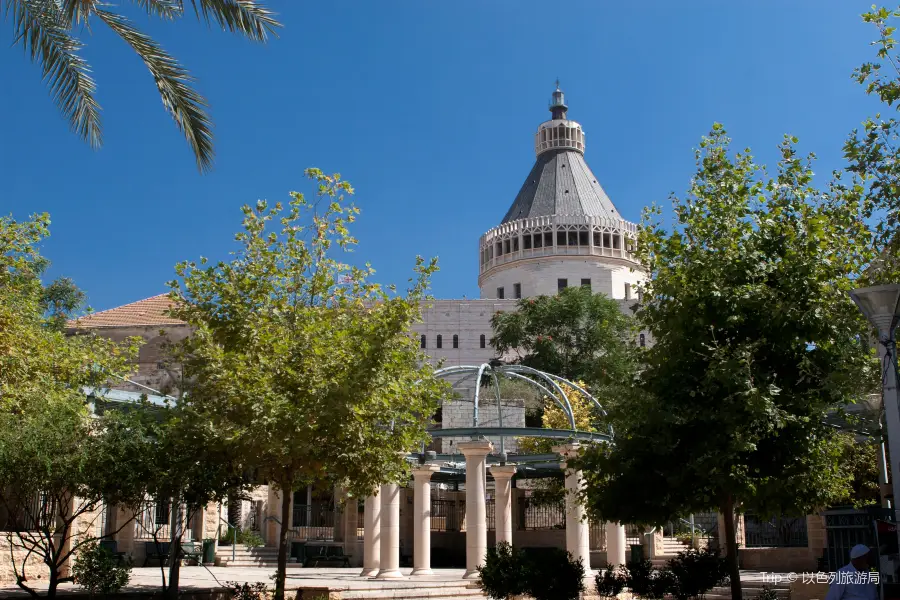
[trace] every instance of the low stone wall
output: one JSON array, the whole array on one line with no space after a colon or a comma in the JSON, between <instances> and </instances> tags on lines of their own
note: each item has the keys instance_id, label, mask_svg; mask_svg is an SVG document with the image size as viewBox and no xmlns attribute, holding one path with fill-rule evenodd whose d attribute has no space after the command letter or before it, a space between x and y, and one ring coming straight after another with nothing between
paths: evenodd
<instances>
[{"instance_id":1,"label":"low stone wall","mask_svg":"<svg viewBox=\"0 0 900 600\"><path fill-rule=\"evenodd\" d=\"M0 533L0 571L0 585L11 585L16 583L15 572L12 561L15 561L16 568L21 572L23 563L25 560L25 576L30 581L41 581L49 578L49 570L39 557L33 554L29 558L26 550L13 548L11 553L11 540L13 547L18 538L17 534L11 534L14 538L10 540L10 534Z\"/></svg>"},{"instance_id":2,"label":"low stone wall","mask_svg":"<svg viewBox=\"0 0 900 600\"><path fill-rule=\"evenodd\" d=\"M739 549L740 564L742 569L772 572L813 572L817 570L817 557L813 550L806 547L793 547L789 548L771 547L769 548L743 548Z\"/></svg>"},{"instance_id":3,"label":"low stone wall","mask_svg":"<svg viewBox=\"0 0 900 600\"><path fill-rule=\"evenodd\" d=\"M804 583L801 581L796 581L790 584L790 600L822 600L825 598L829 588L829 584L823 583Z\"/></svg>"}]
</instances>

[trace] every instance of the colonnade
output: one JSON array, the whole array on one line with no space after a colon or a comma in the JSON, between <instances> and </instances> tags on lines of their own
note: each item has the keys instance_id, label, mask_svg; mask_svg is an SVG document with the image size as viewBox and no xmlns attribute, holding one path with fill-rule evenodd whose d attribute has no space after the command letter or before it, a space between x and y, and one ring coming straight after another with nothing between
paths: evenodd
<instances>
[{"instance_id":1,"label":"colonnade","mask_svg":"<svg viewBox=\"0 0 900 600\"><path fill-rule=\"evenodd\" d=\"M512 543L512 496L511 481L516 472L515 465L495 465L487 468L487 457L494 448L488 440L474 440L457 444L466 461L466 570L463 579L478 579L477 567L484 563L487 550L487 528L485 487L488 468L495 482L495 525L496 541ZM400 568L400 491L397 484L385 484L365 500L363 558L362 576L389 579L403 577ZM437 465L425 464L414 467L413 544L413 576L431 575L431 511L430 482L433 474L440 469ZM589 529L583 505L578 501L578 494L583 484L581 471L569 468L563 461L566 491L566 549L576 559L581 559L586 568L586 575L590 575ZM620 523L608 523L606 527L608 564L625 564L625 530ZM568 461L580 452L579 444L567 444L553 449Z\"/></svg>"}]
</instances>

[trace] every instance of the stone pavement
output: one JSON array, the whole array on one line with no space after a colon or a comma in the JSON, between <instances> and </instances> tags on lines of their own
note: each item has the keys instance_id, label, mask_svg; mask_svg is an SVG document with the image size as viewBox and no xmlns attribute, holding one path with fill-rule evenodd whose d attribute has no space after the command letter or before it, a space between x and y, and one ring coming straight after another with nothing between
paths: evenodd
<instances>
[{"instance_id":1,"label":"stone pavement","mask_svg":"<svg viewBox=\"0 0 900 600\"><path fill-rule=\"evenodd\" d=\"M288 566L286 586L288 590L326 588L332 591L346 592L341 596L348 598L361 597L378 597L377 590L383 588L386 593L384 597L438 597L437 591L442 588L448 591L473 583L461 580L465 569L434 569L434 575L410 577L411 568L401 569L404 578L384 581L359 577L360 568L304 568ZM180 581L182 590L215 588L224 586L229 582L247 583L260 582L272 585L275 569L260 567L200 567L186 566L181 569ZM161 583L161 570L157 567L133 568L131 580L126 590L159 590ZM764 573L756 571L741 571L742 584L761 585ZM27 598L27 594L13 587L0 588L0 598ZM63 595L74 590L73 584L62 584L59 589ZM421 595L406 595L416 589L422 591ZM423 591L430 587L431 594ZM473 595L479 595L473 589Z\"/></svg>"}]
</instances>

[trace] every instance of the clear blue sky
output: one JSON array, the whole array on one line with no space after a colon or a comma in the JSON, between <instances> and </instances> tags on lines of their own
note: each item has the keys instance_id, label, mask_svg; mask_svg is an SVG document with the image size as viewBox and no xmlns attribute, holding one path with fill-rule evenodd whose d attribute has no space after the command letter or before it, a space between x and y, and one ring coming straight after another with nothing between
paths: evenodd
<instances>
[{"instance_id":1,"label":"clear blue sky","mask_svg":"<svg viewBox=\"0 0 900 600\"><path fill-rule=\"evenodd\" d=\"M0 213L22 218L42 210L52 214L52 235L43 250L53 262L51 276L69 275L85 290L93 308L104 309L163 292L177 261L202 255L224 257L240 224L239 205L259 199L284 200L291 189L307 190L301 171L309 165L340 172L354 184L363 213L355 231L361 242L356 257L371 261L381 282L405 283L416 254L441 258L432 291L439 298L477 297L477 239L500 221L532 165L534 129L548 117L547 102L557 76L567 96L570 117L582 123L587 135L587 160L621 213L636 221L643 206L684 191L694 170L692 149L714 121L723 121L738 146L751 146L761 161L772 162L783 132L799 136L802 150L817 152L822 186L829 171L841 165L840 147L848 132L878 107L848 77L855 66L872 55L873 29L858 18L872 1L767 1L657 0L647 2L496 0L441 2L426 0L269 1L285 25L279 38L260 46L187 19L174 23L139 21L192 71L210 102L215 124L217 159L213 174L199 175L187 146L162 108L149 73L126 46L96 25L84 55L92 62L104 111L105 145L96 153L69 132L34 68L17 47L0 49ZM3 23L7 47L12 25Z\"/></svg>"}]
</instances>

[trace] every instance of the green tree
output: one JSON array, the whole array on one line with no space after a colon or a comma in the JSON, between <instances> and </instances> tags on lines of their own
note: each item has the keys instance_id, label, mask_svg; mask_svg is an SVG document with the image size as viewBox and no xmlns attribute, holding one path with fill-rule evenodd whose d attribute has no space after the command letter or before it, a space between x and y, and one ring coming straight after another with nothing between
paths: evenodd
<instances>
[{"instance_id":1,"label":"green tree","mask_svg":"<svg viewBox=\"0 0 900 600\"><path fill-rule=\"evenodd\" d=\"M405 477L408 468L403 455L427 440L426 425L447 392L446 384L436 378L409 332L411 323L420 317L420 305L436 263L416 259L415 275L405 296L370 282L372 267L348 267L331 256L337 251L349 251L356 242L347 229L359 211L344 198L353 191L347 182L314 169L306 173L319 186L314 201L294 191L287 209L261 201L254 207L244 206L243 231L236 236L238 246L231 261L210 265L206 261L181 263L176 269L180 280L172 282L176 316L195 328L184 348L186 375L193 380L189 401L248 457L260 480L274 483L283 493L275 598L283 599L292 490L310 482L327 481L344 485L357 498L368 495L376 485Z\"/></svg>"},{"instance_id":2,"label":"green tree","mask_svg":"<svg viewBox=\"0 0 900 600\"><path fill-rule=\"evenodd\" d=\"M877 441L869 438L861 438L857 435L846 431L838 435L841 450L840 467L844 477L849 483L848 488L843 496L835 499L834 504L848 504L858 508L879 504L881 497L878 470L879 466L878 453L880 449Z\"/></svg>"},{"instance_id":3,"label":"green tree","mask_svg":"<svg viewBox=\"0 0 900 600\"><path fill-rule=\"evenodd\" d=\"M747 151L732 154L725 131L718 123L697 151L697 169L686 199L673 198L675 224L670 231L661 224L658 209L647 212L639 236L638 254L650 274L637 315L656 341L645 353L646 363L627 406L614 407L621 422L614 445L590 449L583 462L587 483L584 499L594 516L624 522L660 524L687 513L715 509L723 514L733 598L741 598L734 525L734 511L747 509L759 514L803 513L829 503L846 491L847 480L837 467L841 448L825 418L834 407L860 399L874 387L877 363L864 342L869 328L846 294L872 256L869 232L851 193L837 186L825 193L813 188L810 160L797 156L792 138L783 141L776 177L768 178Z\"/></svg>"},{"instance_id":4,"label":"green tree","mask_svg":"<svg viewBox=\"0 0 900 600\"><path fill-rule=\"evenodd\" d=\"M515 362L575 381L583 381L597 394L607 391L611 394L623 384L627 386L635 371L637 354L634 341L636 333L632 318L624 313L618 302L602 294L593 294L587 286L566 288L554 296L541 296L519 300L515 311L497 313L492 318L493 336L490 343L500 354L513 353Z\"/></svg>"},{"instance_id":5,"label":"green tree","mask_svg":"<svg viewBox=\"0 0 900 600\"><path fill-rule=\"evenodd\" d=\"M68 337L59 329L59 312L49 308L47 291L39 280L48 262L36 251L40 242L47 234L48 216L39 215L20 223L10 218L0 218L0 508L5 520L5 534L10 547L25 553L25 558L14 566L18 586L36 596L24 576L25 562L36 556L49 570L49 597L54 596L65 564L81 546L94 538L83 530L83 523L105 502L130 502L141 490L141 473L120 458L131 455L136 442L131 436L91 415L83 387L105 384L108 375L126 373L135 354L135 342L120 345L89 335Z\"/></svg>"},{"instance_id":6,"label":"green tree","mask_svg":"<svg viewBox=\"0 0 900 600\"><path fill-rule=\"evenodd\" d=\"M844 153L848 163L847 170L858 179L864 193L866 217L874 219L876 235L874 241L878 256L866 273L865 281L873 284L895 282L900 275L900 162L900 146L898 142L900 123L895 117L883 117L880 113L864 120L862 130L854 130L844 145ZM864 63L853 72L853 79L865 87L866 93L877 97L891 112L900 106L900 61L894 36L896 28L889 22L900 15L900 10L872 6L872 10L862 14L862 20L875 26L880 37L872 44L877 47L877 60Z\"/></svg>"},{"instance_id":7,"label":"green tree","mask_svg":"<svg viewBox=\"0 0 900 600\"><path fill-rule=\"evenodd\" d=\"M150 72L165 107L189 143L201 172L211 168L214 154L213 146L212 123L206 111L207 101L190 85L193 79L185 68L153 39L142 32L127 18L99 0L0 0L0 9L13 25L13 39L40 68L58 107L74 132L96 149L102 144L100 106L95 97L96 87L90 75L90 67L80 54L83 45L77 36L98 21L110 29L136 52ZM272 13L256 0L191 0L190 5L197 16L232 32L237 32L254 41L264 41L279 25ZM150 16L168 20L180 19L185 13L185 0L131 0L135 5Z\"/></svg>"}]
</instances>

